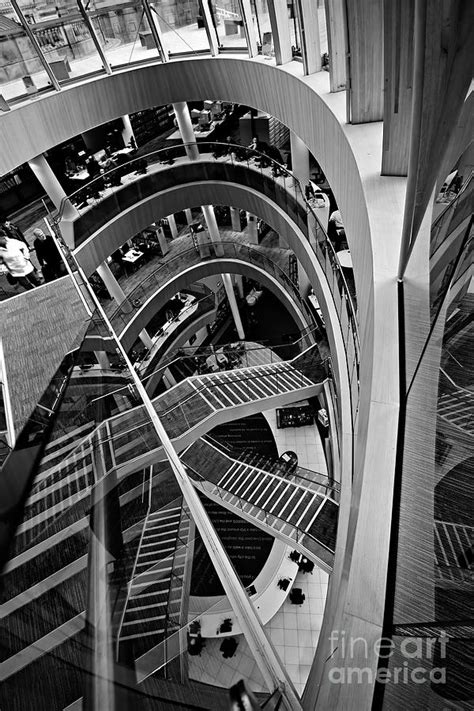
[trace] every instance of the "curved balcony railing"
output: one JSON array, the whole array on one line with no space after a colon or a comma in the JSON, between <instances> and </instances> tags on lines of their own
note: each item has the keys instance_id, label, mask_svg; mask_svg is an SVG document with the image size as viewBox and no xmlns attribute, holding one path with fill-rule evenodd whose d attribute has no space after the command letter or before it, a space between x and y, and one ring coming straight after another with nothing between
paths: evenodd
<instances>
[{"instance_id":1,"label":"curved balcony railing","mask_svg":"<svg viewBox=\"0 0 474 711\"><path fill-rule=\"evenodd\" d=\"M120 326L123 330L133 319L145 300L159 287L164 285L167 281L180 273L189 264L200 263L199 248L193 247L180 253L159 267L132 290L112 314L110 318L114 327ZM274 277L291 295L298 305L309 326L315 320L302 298L297 287L277 264L257 248L253 248L248 245L229 241L207 243L205 248L212 247L216 258L238 259L259 266Z\"/></svg>"},{"instance_id":2,"label":"curved balcony railing","mask_svg":"<svg viewBox=\"0 0 474 711\"><path fill-rule=\"evenodd\" d=\"M216 306L214 292L198 299L182 309L178 315L170 322L164 324L153 337L154 343L153 347L139 362L138 372L142 374L148 371L153 365L160 361L165 352L169 351L172 346L183 332L198 320L207 314L211 321L215 316Z\"/></svg>"},{"instance_id":3,"label":"curved balcony railing","mask_svg":"<svg viewBox=\"0 0 474 711\"><path fill-rule=\"evenodd\" d=\"M61 220L67 200L75 204L80 214L73 225L77 247L96 231L98 227L140 201L177 184L191 183L203 179L238 182L264 194L282 207L306 236L326 276L339 318L346 350L353 404L352 408L354 419L358 408L360 348L354 286L347 279L334 247L318 218L314 203L306 199L304 188L291 171L267 155L236 144L212 142L201 142L189 144L182 144L150 153L110 169L68 196L60 206L57 222ZM199 151L199 160L191 161L187 154L190 150ZM100 215L90 209L100 203Z\"/></svg>"}]
</instances>

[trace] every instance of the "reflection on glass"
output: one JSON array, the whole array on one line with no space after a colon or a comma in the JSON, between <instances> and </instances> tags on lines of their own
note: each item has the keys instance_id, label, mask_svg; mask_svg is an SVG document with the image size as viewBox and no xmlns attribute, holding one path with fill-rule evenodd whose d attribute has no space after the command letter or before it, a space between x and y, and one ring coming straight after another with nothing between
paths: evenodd
<instances>
[{"instance_id":1,"label":"reflection on glass","mask_svg":"<svg viewBox=\"0 0 474 711\"><path fill-rule=\"evenodd\" d=\"M300 30L298 16L297 11L294 0L288 0L287 4L288 8L289 19L290 29L290 39L292 48L292 52L294 57L301 57L301 47Z\"/></svg>"},{"instance_id":2,"label":"reflection on glass","mask_svg":"<svg viewBox=\"0 0 474 711\"><path fill-rule=\"evenodd\" d=\"M326 21L326 14L324 1L318 0L318 19L319 27L320 49L321 55L328 52L327 30Z\"/></svg>"},{"instance_id":3,"label":"reflection on glass","mask_svg":"<svg viewBox=\"0 0 474 711\"><path fill-rule=\"evenodd\" d=\"M209 0L209 5L221 48L230 49L238 49L247 47L243 22L238 1L236 0L221 0L217 3L213 0Z\"/></svg>"},{"instance_id":4,"label":"reflection on glass","mask_svg":"<svg viewBox=\"0 0 474 711\"><path fill-rule=\"evenodd\" d=\"M251 4L252 12L257 39L264 55L269 55L272 51L272 41L270 19L268 9L268 0L252 0Z\"/></svg>"},{"instance_id":5,"label":"reflection on glass","mask_svg":"<svg viewBox=\"0 0 474 711\"><path fill-rule=\"evenodd\" d=\"M17 98L26 94L33 94L46 87L51 86L49 78L32 43L19 22L13 8L2 9L3 14L0 35L0 92L7 101Z\"/></svg>"},{"instance_id":6,"label":"reflection on glass","mask_svg":"<svg viewBox=\"0 0 474 711\"><path fill-rule=\"evenodd\" d=\"M37 6L31 9L31 4L25 0L21 0L20 6L43 53L54 74L59 82L98 71L102 70L102 63L99 55L95 47L90 33L76 6L71 7L65 0L59 0L54 6L48 7ZM34 72L30 77L36 86L41 79L41 73Z\"/></svg>"},{"instance_id":7,"label":"reflection on glass","mask_svg":"<svg viewBox=\"0 0 474 711\"><path fill-rule=\"evenodd\" d=\"M171 56L175 54L209 51L209 45L203 19L200 10L199 3L195 0L172 0L164 7L162 2L151 3L152 11L156 13L162 34L165 51Z\"/></svg>"},{"instance_id":8,"label":"reflection on glass","mask_svg":"<svg viewBox=\"0 0 474 711\"><path fill-rule=\"evenodd\" d=\"M156 59L159 55L142 3L136 2L125 5L119 4L111 4L100 10L89 10L90 16L107 60L111 66L123 65L132 62L150 59Z\"/></svg>"}]
</instances>

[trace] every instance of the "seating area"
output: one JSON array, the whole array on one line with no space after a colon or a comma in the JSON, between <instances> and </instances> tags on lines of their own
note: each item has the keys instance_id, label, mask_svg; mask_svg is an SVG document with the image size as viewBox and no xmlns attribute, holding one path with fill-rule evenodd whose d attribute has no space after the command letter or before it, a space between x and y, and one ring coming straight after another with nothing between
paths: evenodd
<instances>
[{"instance_id":1,"label":"seating area","mask_svg":"<svg viewBox=\"0 0 474 711\"><path fill-rule=\"evenodd\" d=\"M301 588L293 588L289 595L290 601L292 604L297 605L302 605L306 597Z\"/></svg>"},{"instance_id":2,"label":"seating area","mask_svg":"<svg viewBox=\"0 0 474 711\"><path fill-rule=\"evenodd\" d=\"M238 646L238 642L233 637L229 637L224 639L220 646L220 650L224 658L232 658L236 651Z\"/></svg>"}]
</instances>

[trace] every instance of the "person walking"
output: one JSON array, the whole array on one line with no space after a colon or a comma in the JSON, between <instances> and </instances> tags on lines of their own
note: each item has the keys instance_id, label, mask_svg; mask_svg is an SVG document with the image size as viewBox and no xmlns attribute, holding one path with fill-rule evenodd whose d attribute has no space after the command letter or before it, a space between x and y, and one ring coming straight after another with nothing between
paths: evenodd
<instances>
[{"instance_id":1,"label":"person walking","mask_svg":"<svg viewBox=\"0 0 474 711\"><path fill-rule=\"evenodd\" d=\"M40 228L36 228L33 232L35 238L33 244L35 252L46 282L50 282L63 274L63 264L58 250L51 236L44 233Z\"/></svg>"},{"instance_id":2,"label":"person walking","mask_svg":"<svg viewBox=\"0 0 474 711\"><path fill-rule=\"evenodd\" d=\"M23 242L0 235L0 263L4 264L10 276L28 290L40 285L41 281L35 273L35 269L29 258L29 251Z\"/></svg>"}]
</instances>

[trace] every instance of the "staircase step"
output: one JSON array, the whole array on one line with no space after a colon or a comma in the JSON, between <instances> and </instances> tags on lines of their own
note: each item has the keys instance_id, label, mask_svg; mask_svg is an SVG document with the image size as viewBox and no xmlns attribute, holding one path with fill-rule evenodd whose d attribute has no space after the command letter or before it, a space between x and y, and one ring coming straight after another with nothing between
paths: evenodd
<instances>
[{"instance_id":1,"label":"staircase step","mask_svg":"<svg viewBox=\"0 0 474 711\"><path fill-rule=\"evenodd\" d=\"M128 626L136 625L140 623L142 621L148 623L156 621L165 619L167 615L163 614L161 615L157 615L153 617L146 617L148 618L142 620L138 620L124 621L122 624L123 627Z\"/></svg>"}]
</instances>

